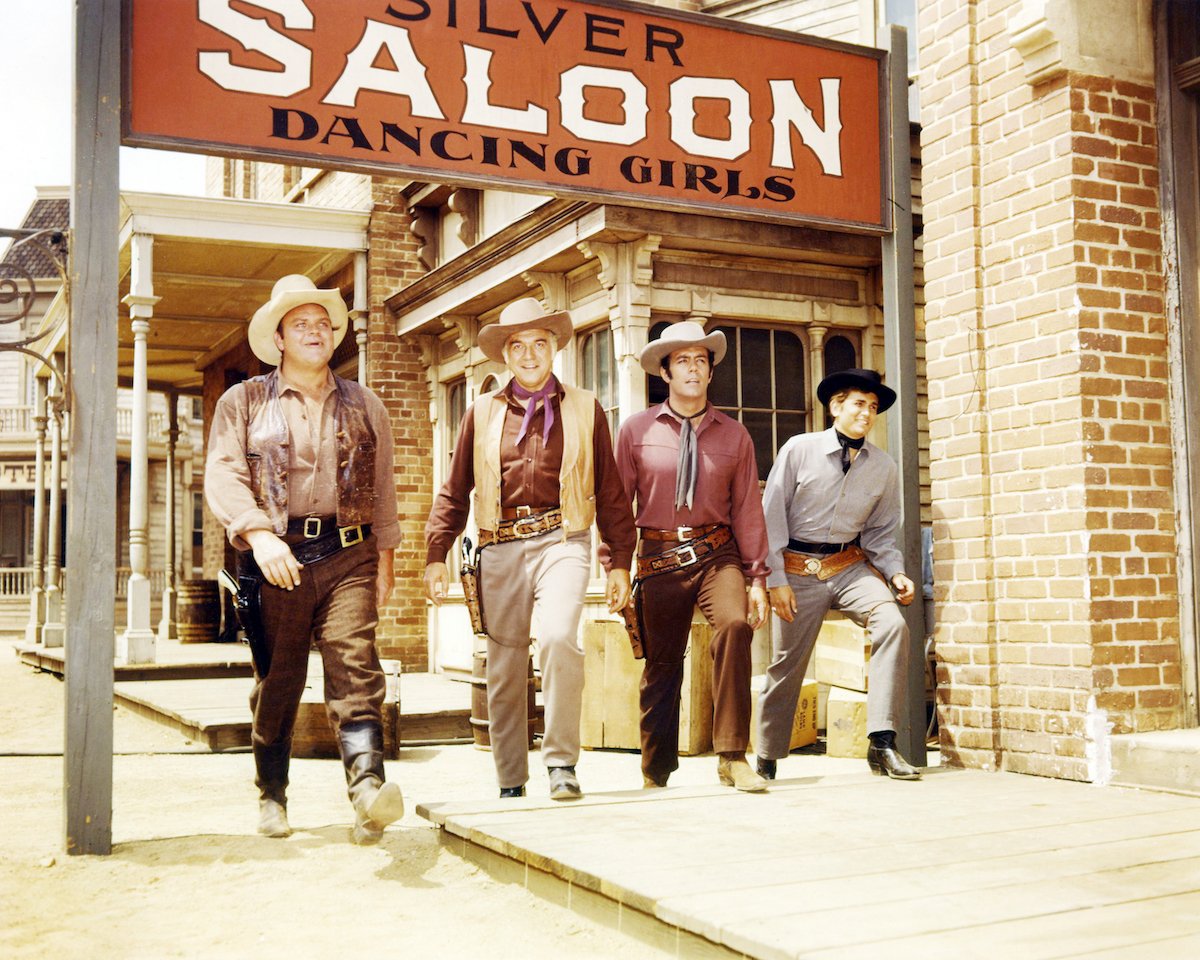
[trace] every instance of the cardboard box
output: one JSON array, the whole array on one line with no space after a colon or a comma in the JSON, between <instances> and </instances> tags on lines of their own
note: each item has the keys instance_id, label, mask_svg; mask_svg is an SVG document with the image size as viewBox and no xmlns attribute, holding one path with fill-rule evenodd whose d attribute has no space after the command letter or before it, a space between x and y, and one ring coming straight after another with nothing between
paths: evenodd
<instances>
[{"instance_id":1,"label":"cardboard box","mask_svg":"<svg viewBox=\"0 0 1200 960\"><path fill-rule=\"evenodd\" d=\"M867 694L838 687L830 687L827 705L826 754L832 757L855 758L865 759L868 745L867 728Z\"/></svg>"},{"instance_id":2,"label":"cardboard box","mask_svg":"<svg viewBox=\"0 0 1200 960\"><path fill-rule=\"evenodd\" d=\"M805 680L801 685L794 717L789 751L815 743L817 738L817 710L819 686L816 681ZM751 682L752 698L752 710L750 734L751 750L757 754L757 740L759 724L761 693L765 685L766 676L755 676Z\"/></svg>"},{"instance_id":3,"label":"cardboard box","mask_svg":"<svg viewBox=\"0 0 1200 960\"><path fill-rule=\"evenodd\" d=\"M634 659L624 625L614 620L591 620L584 623L583 633L585 681L581 720L581 744L586 748L599 748L640 750L640 710L638 693L644 662ZM695 755L710 752L712 748L712 659L710 654L711 628L702 618L692 624L681 692L679 732L679 751L681 755Z\"/></svg>"},{"instance_id":4,"label":"cardboard box","mask_svg":"<svg viewBox=\"0 0 1200 960\"><path fill-rule=\"evenodd\" d=\"M829 620L823 626L816 645L816 678L819 682L865 693L868 689L870 643L865 630L847 619Z\"/></svg>"}]
</instances>

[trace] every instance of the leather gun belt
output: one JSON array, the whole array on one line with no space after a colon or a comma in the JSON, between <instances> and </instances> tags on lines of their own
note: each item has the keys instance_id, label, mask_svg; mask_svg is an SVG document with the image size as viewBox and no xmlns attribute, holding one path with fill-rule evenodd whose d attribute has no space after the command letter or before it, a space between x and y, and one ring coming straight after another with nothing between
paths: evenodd
<instances>
[{"instance_id":1,"label":"leather gun belt","mask_svg":"<svg viewBox=\"0 0 1200 960\"><path fill-rule=\"evenodd\" d=\"M814 576L821 581L827 580L867 558L864 552L859 546L850 546L834 554L821 557L808 556L785 549L783 553L784 568L787 573L798 576Z\"/></svg>"},{"instance_id":2,"label":"leather gun belt","mask_svg":"<svg viewBox=\"0 0 1200 960\"><path fill-rule=\"evenodd\" d=\"M637 578L642 579L650 576L672 572L695 564L711 555L734 538L731 529L724 525L714 525L704 535L682 542L659 553L637 557ZM651 531L644 529L640 532L644 540L671 540L663 534L675 534L676 531Z\"/></svg>"},{"instance_id":3,"label":"leather gun belt","mask_svg":"<svg viewBox=\"0 0 1200 960\"><path fill-rule=\"evenodd\" d=\"M495 530L479 530L479 539L481 548L491 544L528 539L558 529L562 526L562 513L559 507L538 513L532 513L509 520L500 520Z\"/></svg>"}]
</instances>

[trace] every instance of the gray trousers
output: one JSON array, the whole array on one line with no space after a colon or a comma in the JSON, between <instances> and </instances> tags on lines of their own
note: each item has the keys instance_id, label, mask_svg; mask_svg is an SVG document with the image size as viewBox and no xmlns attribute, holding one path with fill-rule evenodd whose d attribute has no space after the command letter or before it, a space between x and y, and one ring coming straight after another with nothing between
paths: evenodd
<instances>
[{"instance_id":1,"label":"gray trousers","mask_svg":"<svg viewBox=\"0 0 1200 960\"><path fill-rule=\"evenodd\" d=\"M867 733L896 729L906 710L906 689L909 654L909 636L906 623L888 586L862 562L823 582L812 576L786 575L796 599L797 613L790 624L777 617L778 632L773 631L772 656L760 702L758 754L769 759L781 759L788 754L799 690L826 613L833 608L841 611L857 624L866 627L871 646L868 684Z\"/></svg>"},{"instance_id":2,"label":"gray trousers","mask_svg":"<svg viewBox=\"0 0 1200 960\"><path fill-rule=\"evenodd\" d=\"M490 740L500 788L523 786L528 778L528 666L531 638L536 636L543 695L545 730L542 743L542 759L546 766L574 766L580 753L580 725L585 657L578 639L578 627L591 570L591 531L576 532L565 539L560 529L528 539L490 545L482 551L480 563L480 592L488 636L486 668Z\"/></svg>"}]
</instances>

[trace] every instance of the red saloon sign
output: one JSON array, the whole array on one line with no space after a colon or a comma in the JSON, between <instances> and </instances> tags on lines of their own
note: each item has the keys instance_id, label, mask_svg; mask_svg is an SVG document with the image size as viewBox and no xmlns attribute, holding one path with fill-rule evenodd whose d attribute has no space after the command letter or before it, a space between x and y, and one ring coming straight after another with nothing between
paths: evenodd
<instances>
[{"instance_id":1,"label":"red saloon sign","mask_svg":"<svg viewBox=\"0 0 1200 960\"><path fill-rule=\"evenodd\" d=\"M890 228L884 186L886 141L881 132L886 101L885 52L643 4L598 0L125 0L123 143L249 157L475 186L524 190L878 233Z\"/></svg>"}]
</instances>

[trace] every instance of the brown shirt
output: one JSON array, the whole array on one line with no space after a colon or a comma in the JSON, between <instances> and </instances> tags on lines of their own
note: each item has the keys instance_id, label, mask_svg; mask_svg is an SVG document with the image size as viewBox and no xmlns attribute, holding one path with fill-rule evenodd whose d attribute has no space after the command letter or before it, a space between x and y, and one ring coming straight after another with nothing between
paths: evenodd
<instances>
[{"instance_id":1,"label":"brown shirt","mask_svg":"<svg viewBox=\"0 0 1200 960\"><path fill-rule=\"evenodd\" d=\"M336 391L332 373L319 399L308 399L279 373L279 401L291 435L288 470L288 511L291 518L337 514L337 482ZM235 385L218 400L210 436L205 471L205 495L211 509L226 529L231 543L242 551L250 548L241 535L253 529L271 529L271 521L255 502L244 450L249 409L245 391ZM372 391L363 388L363 400L376 441L375 464L375 499L372 526L380 550L394 549L401 541L396 502L391 428L384 405Z\"/></svg>"},{"instance_id":2,"label":"brown shirt","mask_svg":"<svg viewBox=\"0 0 1200 960\"><path fill-rule=\"evenodd\" d=\"M693 507L675 509L675 492L681 422L663 403L630 417L619 430L616 453L617 463L627 495L636 502L637 527L663 530L717 524L730 525L737 543L745 576L762 583L767 575L768 540L758 479L753 442L743 425L710 405L704 415L695 422L698 468Z\"/></svg>"},{"instance_id":3,"label":"brown shirt","mask_svg":"<svg viewBox=\"0 0 1200 960\"><path fill-rule=\"evenodd\" d=\"M520 446L516 443L527 405L513 396L511 382L502 391L507 403L501 438L501 508L524 506L550 508L560 505L560 475L563 446L561 402L564 392L560 384L551 400L556 415L547 442L543 444L544 410L540 405ZM595 473L596 524L611 560L604 568L629 569L636 541L632 513L617 471L607 419L597 401L593 437L593 461ZM474 405L465 412L458 432L450 472L434 502L426 527L427 563L444 562L450 548L466 526L474 480Z\"/></svg>"}]
</instances>

